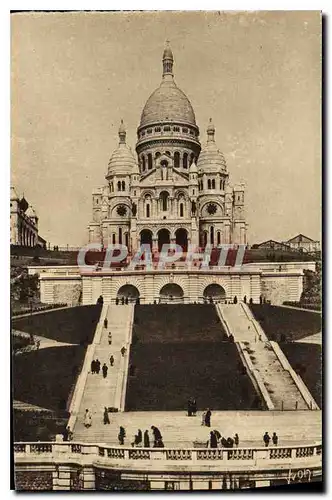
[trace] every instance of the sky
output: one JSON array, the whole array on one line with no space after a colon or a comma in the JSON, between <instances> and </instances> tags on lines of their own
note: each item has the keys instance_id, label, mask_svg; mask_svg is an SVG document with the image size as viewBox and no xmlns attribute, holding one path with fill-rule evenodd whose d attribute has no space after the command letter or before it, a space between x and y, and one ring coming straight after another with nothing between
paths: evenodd
<instances>
[{"instance_id":1,"label":"sky","mask_svg":"<svg viewBox=\"0 0 332 500\"><path fill-rule=\"evenodd\" d=\"M319 240L321 225L321 20L319 12L203 12L21 13L11 15L11 183L20 195L24 195L38 213L40 235L52 244L78 246L88 242L87 226L92 219L92 189L104 184L108 161L118 142L118 127L122 118L127 128L127 143L135 150L136 131L145 102L161 81L162 69L161 59L165 43L169 39L173 53L175 81L188 97L194 109L203 148L206 141L206 129L210 116L216 128L216 142L226 159L231 183L245 182L246 188L245 198L249 244L269 239L286 240L299 233Z\"/></svg>"}]
</instances>

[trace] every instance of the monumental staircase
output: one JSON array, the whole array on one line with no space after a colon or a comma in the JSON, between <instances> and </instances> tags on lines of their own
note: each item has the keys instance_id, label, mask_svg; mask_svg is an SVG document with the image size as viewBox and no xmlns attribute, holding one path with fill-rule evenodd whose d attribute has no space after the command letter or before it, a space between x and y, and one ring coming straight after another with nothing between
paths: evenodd
<instances>
[{"instance_id":1,"label":"monumental staircase","mask_svg":"<svg viewBox=\"0 0 332 500\"><path fill-rule=\"evenodd\" d=\"M257 389L264 397L268 410L295 410L318 409L317 405L301 379L292 368L276 342L269 342L264 332L245 303L238 304L217 304L217 310L222 323L228 334L233 336L242 359Z\"/></svg>"},{"instance_id":2,"label":"monumental staircase","mask_svg":"<svg viewBox=\"0 0 332 500\"><path fill-rule=\"evenodd\" d=\"M103 420L103 415L104 407L113 408L120 411L124 409L124 401L127 378L129 349L131 341L132 326L134 305L104 305L100 320L92 346L93 352L90 356L89 365L84 368L88 371L84 388L74 428L74 438L78 440L86 438L87 430L83 425L85 410L89 409L92 415L92 426L89 430L91 435L104 427ZM107 378L103 378L102 370L97 374L91 374L91 359L99 359L102 367L105 362L108 368ZM110 357L112 354L114 358L114 365L110 366ZM109 343L109 332L113 333L111 346ZM123 357L120 350L125 346L126 352ZM104 319L107 318L108 322L107 328L104 327Z\"/></svg>"}]
</instances>

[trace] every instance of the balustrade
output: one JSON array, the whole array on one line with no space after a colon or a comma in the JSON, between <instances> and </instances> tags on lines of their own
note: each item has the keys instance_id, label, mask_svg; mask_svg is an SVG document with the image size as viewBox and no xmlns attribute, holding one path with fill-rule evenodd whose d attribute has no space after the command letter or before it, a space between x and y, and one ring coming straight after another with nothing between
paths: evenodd
<instances>
[{"instance_id":1,"label":"balustrade","mask_svg":"<svg viewBox=\"0 0 332 500\"><path fill-rule=\"evenodd\" d=\"M150 450L136 449L131 449L133 450L129 450L129 459L144 459L149 460L150 458Z\"/></svg>"},{"instance_id":2,"label":"balustrade","mask_svg":"<svg viewBox=\"0 0 332 500\"><path fill-rule=\"evenodd\" d=\"M14 453L25 453L26 451L26 446L25 444L17 443L18 444L14 444Z\"/></svg>"},{"instance_id":3,"label":"balustrade","mask_svg":"<svg viewBox=\"0 0 332 500\"><path fill-rule=\"evenodd\" d=\"M43 443L39 444L30 444L30 453L52 453L52 444L50 443Z\"/></svg>"},{"instance_id":4,"label":"balustrade","mask_svg":"<svg viewBox=\"0 0 332 500\"><path fill-rule=\"evenodd\" d=\"M210 449L206 450L197 450L196 452L197 460L219 460L223 459L223 450L219 449Z\"/></svg>"},{"instance_id":5,"label":"balustrade","mask_svg":"<svg viewBox=\"0 0 332 500\"><path fill-rule=\"evenodd\" d=\"M270 452L269 458L272 459L282 459L291 458L291 448L278 448L274 449L271 449Z\"/></svg>"},{"instance_id":6,"label":"balustrade","mask_svg":"<svg viewBox=\"0 0 332 500\"><path fill-rule=\"evenodd\" d=\"M192 455L191 450L185 450L177 449L175 450L166 450L166 459L169 460L190 460L192 459Z\"/></svg>"},{"instance_id":7,"label":"balustrade","mask_svg":"<svg viewBox=\"0 0 332 500\"><path fill-rule=\"evenodd\" d=\"M113 447L111 448L91 444L56 442L58 443L14 443L14 451L15 455L28 454L37 454L39 455L62 451L71 454L75 454L97 456L107 458L113 460L148 460L181 461L218 461L222 460L226 461L271 460L276 460L303 459L318 456L317 461L322 452L322 445L303 446L299 447L296 446L284 448L279 447L271 448L264 448L202 449L157 449Z\"/></svg>"},{"instance_id":8,"label":"balustrade","mask_svg":"<svg viewBox=\"0 0 332 500\"><path fill-rule=\"evenodd\" d=\"M314 447L302 447L296 449L296 456L297 458L302 457L306 457L313 456L314 454Z\"/></svg>"},{"instance_id":9,"label":"balustrade","mask_svg":"<svg viewBox=\"0 0 332 500\"><path fill-rule=\"evenodd\" d=\"M124 449L110 448L107 449L107 454L108 458L117 459L124 459L125 457L125 453Z\"/></svg>"},{"instance_id":10,"label":"balustrade","mask_svg":"<svg viewBox=\"0 0 332 500\"><path fill-rule=\"evenodd\" d=\"M252 449L234 449L228 451L228 460L252 460L254 457L254 450Z\"/></svg>"}]
</instances>

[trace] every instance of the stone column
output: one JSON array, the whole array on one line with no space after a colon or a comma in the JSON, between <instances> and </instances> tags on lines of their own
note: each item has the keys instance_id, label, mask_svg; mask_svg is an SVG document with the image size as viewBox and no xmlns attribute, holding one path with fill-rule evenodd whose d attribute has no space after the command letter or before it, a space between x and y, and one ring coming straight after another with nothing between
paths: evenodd
<instances>
[{"instance_id":1,"label":"stone column","mask_svg":"<svg viewBox=\"0 0 332 500\"><path fill-rule=\"evenodd\" d=\"M83 489L86 490L95 490L95 471L93 467L84 467L83 472Z\"/></svg>"},{"instance_id":2,"label":"stone column","mask_svg":"<svg viewBox=\"0 0 332 500\"><path fill-rule=\"evenodd\" d=\"M70 490L70 468L71 467L59 465L54 473L53 471L53 490L56 491L66 491Z\"/></svg>"}]
</instances>

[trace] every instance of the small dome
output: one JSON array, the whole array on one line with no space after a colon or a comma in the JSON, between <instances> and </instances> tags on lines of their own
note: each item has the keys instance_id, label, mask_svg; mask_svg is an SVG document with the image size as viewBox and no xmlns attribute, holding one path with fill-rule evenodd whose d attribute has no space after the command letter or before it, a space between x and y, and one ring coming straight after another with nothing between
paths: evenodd
<instances>
[{"instance_id":1,"label":"small dome","mask_svg":"<svg viewBox=\"0 0 332 500\"><path fill-rule=\"evenodd\" d=\"M11 187L10 196L10 200L13 201L18 201L19 199L19 197L14 187L12 185Z\"/></svg>"},{"instance_id":2,"label":"small dome","mask_svg":"<svg viewBox=\"0 0 332 500\"><path fill-rule=\"evenodd\" d=\"M209 124L207 128L207 132L208 138L206 146L201 150L197 164L199 170L206 172L219 172L220 170L225 171L227 168L226 162L224 157L217 147L214 136L215 132L215 128L212 122L211 118Z\"/></svg>"},{"instance_id":3,"label":"small dome","mask_svg":"<svg viewBox=\"0 0 332 500\"><path fill-rule=\"evenodd\" d=\"M36 218L37 216L35 211L32 207L31 205L30 205L25 213L28 217L32 218Z\"/></svg>"},{"instance_id":4,"label":"small dome","mask_svg":"<svg viewBox=\"0 0 332 500\"><path fill-rule=\"evenodd\" d=\"M195 161L193 161L189 169L189 173L197 173L198 171L197 165L196 165Z\"/></svg>"},{"instance_id":5,"label":"small dome","mask_svg":"<svg viewBox=\"0 0 332 500\"><path fill-rule=\"evenodd\" d=\"M134 168L138 167L131 149L126 145L126 132L122 119L121 122L118 133L119 137L119 144L118 148L114 151L109 161L108 168L108 172L107 176L118 175L124 175L131 174Z\"/></svg>"}]
</instances>

